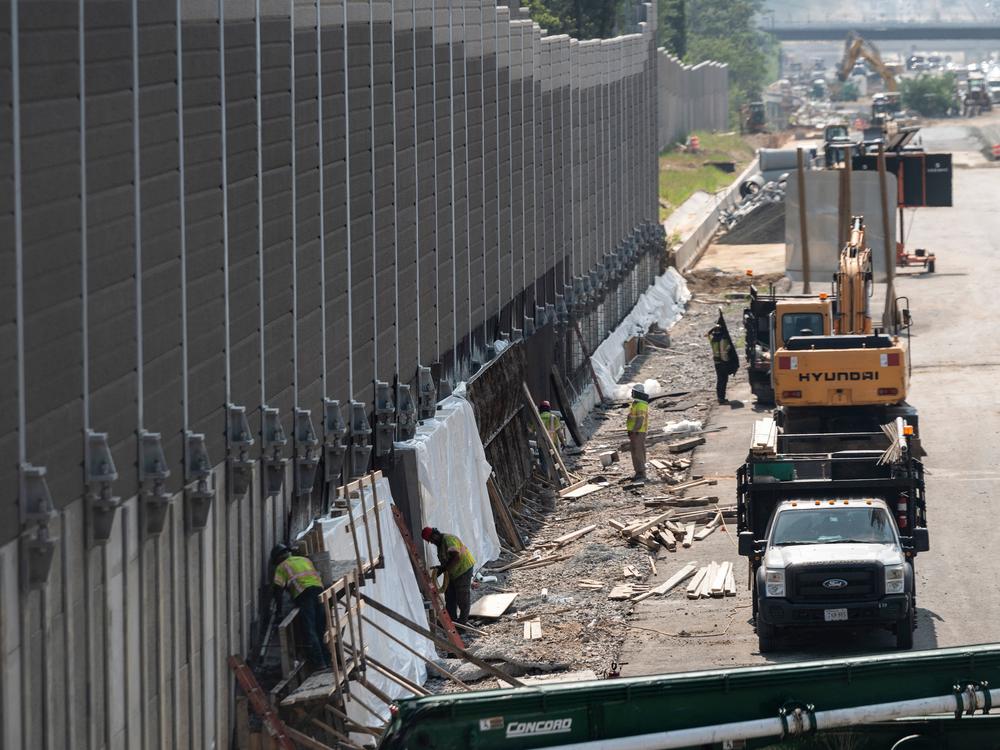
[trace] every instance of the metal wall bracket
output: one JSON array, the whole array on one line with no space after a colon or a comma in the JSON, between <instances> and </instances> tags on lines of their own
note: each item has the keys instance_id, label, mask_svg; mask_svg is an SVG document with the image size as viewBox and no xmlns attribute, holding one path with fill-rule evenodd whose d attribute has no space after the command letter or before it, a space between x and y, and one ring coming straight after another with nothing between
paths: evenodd
<instances>
[{"instance_id":1,"label":"metal wall bracket","mask_svg":"<svg viewBox=\"0 0 1000 750\"><path fill-rule=\"evenodd\" d=\"M254 445L254 441L246 414L246 407L233 404L227 404L227 437L229 454L227 458L229 474L228 481L231 500L246 494L252 480L255 461L249 456L249 449Z\"/></svg>"},{"instance_id":2,"label":"metal wall bracket","mask_svg":"<svg viewBox=\"0 0 1000 750\"><path fill-rule=\"evenodd\" d=\"M21 535L20 546L22 578L20 583L25 591L40 587L47 582L54 554L57 538L50 536L48 525L57 516L45 478L47 472L46 468L25 463L20 468L20 485L19 502L22 526L27 532Z\"/></svg>"},{"instance_id":3,"label":"metal wall bracket","mask_svg":"<svg viewBox=\"0 0 1000 750\"><path fill-rule=\"evenodd\" d=\"M20 543L21 565L22 575L21 584L24 591L36 589L46 584L52 565L57 539L49 534L48 526L39 526L32 536L31 532L21 537Z\"/></svg>"},{"instance_id":4,"label":"metal wall bracket","mask_svg":"<svg viewBox=\"0 0 1000 750\"><path fill-rule=\"evenodd\" d=\"M352 400L350 414L350 455L349 470L351 479L364 475L368 469L372 448L370 442L372 431L364 403Z\"/></svg>"},{"instance_id":5,"label":"metal wall bracket","mask_svg":"<svg viewBox=\"0 0 1000 750\"><path fill-rule=\"evenodd\" d=\"M347 427L343 419L339 400L324 398L324 478L326 482L339 483L343 470L345 449L344 438L347 431Z\"/></svg>"},{"instance_id":6,"label":"metal wall bracket","mask_svg":"<svg viewBox=\"0 0 1000 750\"><path fill-rule=\"evenodd\" d=\"M397 432L400 440L409 440L414 437L417 425L417 405L413 399L410 386L406 384L398 384L397 389L398 393L396 401L397 405Z\"/></svg>"},{"instance_id":7,"label":"metal wall bracket","mask_svg":"<svg viewBox=\"0 0 1000 750\"><path fill-rule=\"evenodd\" d=\"M418 402L418 420L423 420L433 418L436 412L437 390L430 367L419 366L417 376Z\"/></svg>"},{"instance_id":8,"label":"metal wall bracket","mask_svg":"<svg viewBox=\"0 0 1000 750\"><path fill-rule=\"evenodd\" d=\"M273 497L280 493L284 482L285 469L288 459L282 456L282 451L288 442L281 424L279 410L265 405L262 409L262 441L263 461L265 473L265 488L268 495Z\"/></svg>"},{"instance_id":9,"label":"metal wall bracket","mask_svg":"<svg viewBox=\"0 0 1000 750\"><path fill-rule=\"evenodd\" d=\"M87 430L85 450L85 481L87 489L85 496L87 521L86 525L87 531L88 546L106 543L110 537L116 511L122 500L113 494L112 483L117 480L118 476L106 434Z\"/></svg>"},{"instance_id":10,"label":"metal wall bracket","mask_svg":"<svg viewBox=\"0 0 1000 750\"><path fill-rule=\"evenodd\" d=\"M315 432L311 418L311 411L296 407L294 413L295 459L295 494L300 497L312 494L319 461L319 440Z\"/></svg>"},{"instance_id":11,"label":"metal wall bracket","mask_svg":"<svg viewBox=\"0 0 1000 750\"><path fill-rule=\"evenodd\" d=\"M375 381L375 455L381 457L391 453L396 431L396 424L394 420L396 409L391 386L387 383L382 381Z\"/></svg>"},{"instance_id":12,"label":"metal wall bracket","mask_svg":"<svg viewBox=\"0 0 1000 750\"><path fill-rule=\"evenodd\" d=\"M167 508L170 502L170 496L165 487L166 480L170 475L162 445L160 434L142 430L139 434L139 447L138 476L141 487L140 492L141 502L140 506L141 526L147 536L155 536L162 532L165 523Z\"/></svg>"},{"instance_id":13,"label":"metal wall bracket","mask_svg":"<svg viewBox=\"0 0 1000 750\"><path fill-rule=\"evenodd\" d=\"M185 431L185 521L188 531L192 532L204 529L216 494L211 461L208 455L204 434Z\"/></svg>"}]
</instances>

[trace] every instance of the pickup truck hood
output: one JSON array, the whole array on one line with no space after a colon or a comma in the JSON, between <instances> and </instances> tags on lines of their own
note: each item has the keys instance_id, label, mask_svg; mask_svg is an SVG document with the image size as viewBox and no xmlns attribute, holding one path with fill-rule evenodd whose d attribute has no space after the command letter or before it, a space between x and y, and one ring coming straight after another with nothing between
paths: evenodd
<instances>
[{"instance_id":1,"label":"pickup truck hood","mask_svg":"<svg viewBox=\"0 0 1000 750\"><path fill-rule=\"evenodd\" d=\"M765 566L772 569L781 569L794 564L821 564L825 563L836 564L850 562L879 562L884 565L901 564L904 559L898 547L894 544L850 543L842 544L824 544L772 547L767 550L764 560Z\"/></svg>"}]
</instances>

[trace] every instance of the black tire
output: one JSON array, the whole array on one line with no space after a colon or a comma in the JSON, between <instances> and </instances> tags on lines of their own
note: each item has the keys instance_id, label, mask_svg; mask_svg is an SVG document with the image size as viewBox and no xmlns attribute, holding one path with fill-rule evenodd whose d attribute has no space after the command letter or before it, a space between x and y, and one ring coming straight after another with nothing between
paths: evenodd
<instances>
[{"instance_id":1,"label":"black tire","mask_svg":"<svg viewBox=\"0 0 1000 750\"><path fill-rule=\"evenodd\" d=\"M774 651L776 647L777 635L777 631L774 626L763 622L758 615L756 622L756 627L758 639L758 649L761 654L769 653Z\"/></svg>"},{"instance_id":2,"label":"black tire","mask_svg":"<svg viewBox=\"0 0 1000 750\"><path fill-rule=\"evenodd\" d=\"M935 272L935 260L929 260L927 264L927 270L930 274Z\"/></svg>"},{"instance_id":3,"label":"black tire","mask_svg":"<svg viewBox=\"0 0 1000 750\"><path fill-rule=\"evenodd\" d=\"M914 606L911 604L906 616L896 623L896 646L898 650L910 650L913 646L913 636L915 625L915 617Z\"/></svg>"}]
</instances>

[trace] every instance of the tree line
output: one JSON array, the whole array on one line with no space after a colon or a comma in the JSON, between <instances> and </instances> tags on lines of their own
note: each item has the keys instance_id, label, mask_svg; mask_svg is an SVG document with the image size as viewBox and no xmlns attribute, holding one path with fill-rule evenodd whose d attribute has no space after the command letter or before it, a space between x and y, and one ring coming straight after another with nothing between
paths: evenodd
<instances>
[{"instance_id":1,"label":"tree line","mask_svg":"<svg viewBox=\"0 0 1000 750\"><path fill-rule=\"evenodd\" d=\"M777 45L772 36L759 31L758 18L765 0L658 0L658 14L657 43L686 63L695 64L708 60L726 63L729 67L731 109L736 112L741 104L759 98L768 79L771 58L777 56ZM611 37L624 27L633 0L531 0L526 4L533 19L552 34L569 34L579 39Z\"/></svg>"}]
</instances>

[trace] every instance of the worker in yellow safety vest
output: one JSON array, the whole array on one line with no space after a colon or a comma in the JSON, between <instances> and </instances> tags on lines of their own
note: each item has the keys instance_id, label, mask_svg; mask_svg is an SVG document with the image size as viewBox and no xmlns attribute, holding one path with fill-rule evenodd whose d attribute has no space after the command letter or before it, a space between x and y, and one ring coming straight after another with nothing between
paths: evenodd
<instances>
[{"instance_id":1,"label":"worker in yellow safety vest","mask_svg":"<svg viewBox=\"0 0 1000 750\"><path fill-rule=\"evenodd\" d=\"M423 539L436 547L439 564L431 569L432 575L436 580L442 573L446 576L444 580L445 602L447 611L452 620L465 625L469 616L472 577L475 563L475 559L464 543L455 535L443 533L436 528L424 527L421 534Z\"/></svg>"},{"instance_id":2,"label":"worker in yellow safety vest","mask_svg":"<svg viewBox=\"0 0 1000 750\"><path fill-rule=\"evenodd\" d=\"M557 450L561 449L565 443L565 429L562 423L561 416L558 412L552 410L550 402L546 400L539 403L539 412L543 423L553 443Z\"/></svg>"},{"instance_id":3,"label":"worker in yellow safety vest","mask_svg":"<svg viewBox=\"0 0 1000 750\"><path fill-rule=\"evenodd\" d=\"M649 406L648 402L649 398L642 385L636 385L631 392L633 400L627 418L627 430L629 439L631 456L635 473L634 480L645 480L646 450L645 444L649 418L648 410Z\"/></svg>"},{"instance_id":4,"label":"worker in yellow safety vest","mask_svg":"<svg viewBox=\"0 0 1000 750\"><path fill-rule=\"evenodd\" d=\"M326 619L319 596L323 589L322 579L309 558L292 554L291 550L284 544L277 544L271 552L271 563L274 568L273 587L274 600L277 604L276 613L280 616L282 594L287 588L302 619L306 642L307 659L314 669L323 669L331 666L330 654L323 644L326 624Z\"/></svg>"}]
</instances>

